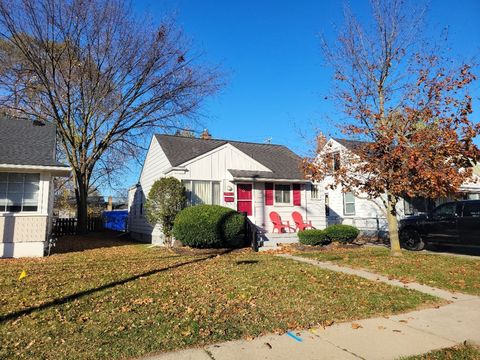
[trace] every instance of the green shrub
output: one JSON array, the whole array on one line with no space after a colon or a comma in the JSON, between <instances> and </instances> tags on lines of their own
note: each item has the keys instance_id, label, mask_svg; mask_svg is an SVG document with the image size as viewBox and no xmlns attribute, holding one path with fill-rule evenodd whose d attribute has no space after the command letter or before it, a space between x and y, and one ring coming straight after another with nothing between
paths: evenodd
<instances>
[{"instance_id":1,"label":"green shrub","mask_svg":"<svg viewBox=\"0 0 480 360\"><path fill-rule=\"evenodd\" d=\"M243 235L245 219L243 215L231 209L216 205L198 205L185 208L176 216L173 229L173 235L185 245L196 248L239 247L243 242Z\"/></svg>"},{"instance_id":2,"label":"green shrub","mask_svg":"<svg viewBox=\"0 0 480 360\"><path fill-rule=\"evenodd\" d=\"M346 242L352 242L359 235L359 231L356 227L348 225L339 224L335 224L327 227L324 231L326 235L331 241Z\"/></svg>"},{"instance_id":3,"label":"green shrub","mask_svg":"<svg viewBox=\"0 0 480 360\"><path fill-rule=\"evenodd\" d=\"M171 238L173 226L175 218L184 206L186 201L185 193L185 189L181 182L177 179L172 177L166 177L155 181L149 192L145 205L145 213L148 222L154 226L159 223L162 227L162 231L165 236L165 242L167 245L171 245Z\"/></svg>"},{"instance_id":4,"label":"green shrub","mask_svg":"<svg viewBox=\"0 0 480 360\"><path fill-rule=\"evenodd\" d=\"M306 230L298 232L299 242L305 245L310 245L314 246L317 245L321 245L329 243L330 241L326 234L324 230L314 229L308 229Z\"/></svg>"}]
</instances>

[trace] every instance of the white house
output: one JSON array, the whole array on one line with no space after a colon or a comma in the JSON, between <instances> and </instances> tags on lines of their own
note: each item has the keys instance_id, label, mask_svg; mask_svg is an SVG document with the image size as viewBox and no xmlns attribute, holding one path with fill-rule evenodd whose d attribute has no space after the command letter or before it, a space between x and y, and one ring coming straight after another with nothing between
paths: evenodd
<instances>
[{"instance_id":1,"label":"white house","mask_svg":"<svg viewBox=\"0 0 480 360\"><path fill-rule=\"evenodd\" d=\"M69 176L70 168L57 162L55 157L56 143L56 130L53 125L30 121L7 118L0 118L0 257L12 257L43 256L45 242L50 229L53 200L53 176Z\"/></svg>"},{"instance_id":2,"label":"white house","mask_svg":"<svg viewBox=\"0 0 480 360\"><path fill-rule=\"evenodd\" d=\"M365 233L377 234L388 231L386 218L382 210L378 205L382 205L381 199L370 200L360 194L344 193L340 185L333 190L327 188L333 181L332 176L327 176L322 184L324 191L326 210L327 224L342 223L356 226ZM411 215L429 211L435 206L452 199L438 199L434 201L422 198L405 198L397 204L397 209L400 218ZM362 145L362 142L336 138L331 138L325 146L326 151L333 153L333 167L342 166L342 158L355 152L355 148ZM480 199L480 183L470 182L462 185L459 190L461 197L467 199ZM476 176L480 176L480 168L475 167L474 172Z\"/></svg>"},{"instance_id":3,"label":"white house","mask_svg":"<svg viewBox=\"0 0 480 360\"><path fill-rule=\"evenodd\" d=\"M144 242L162 243L162 235L159 226L154 228L146 221L143 210L143 205L153 183L159 178L172 176L182 181L187 190L189 204L217 204L247 213L248 217L258 226L270 233L274 228L268 215L273 211L277 212L284 222L289 221L293 226L292 211L299 211L305 221L311 220L313 225L318 228L325 227L325 207L321 186L312 190L312 184L305 179L301 170L301 158L284 146L214 139L204 139L167 135L155 135L152 139L140 176L138 184L129 190L129 229L133 238Z\"/></svg>"}]
</instances>

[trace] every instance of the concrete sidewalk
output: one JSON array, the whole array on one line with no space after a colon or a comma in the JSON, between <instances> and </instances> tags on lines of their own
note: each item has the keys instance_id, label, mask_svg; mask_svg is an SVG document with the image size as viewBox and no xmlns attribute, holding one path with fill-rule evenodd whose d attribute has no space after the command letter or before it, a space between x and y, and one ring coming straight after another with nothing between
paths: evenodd
<instances>
[{"instance_id":1,"label":"concrete sidewalk","mask_svg":"<svg viewBox=\"0 0 480 360\"><path fill-rule=\"evenodd\" d=\"M425 353L437 349L453 346L467 340L480 344L480 297L450 292L414 283L405 284L380 275L361 270L356 270L326 262L320 262L315 260L283 254L279 256L311 264L329 270L360 276L367 279L424 292L452 302L442 307L415 311L395 316L374 318L347 323L335 324L329 327L313 329L281 335L268 335L259 337L251 341L241 340L221 343L201 348L149 356L144 360L194 360L277 359L282 360L301 359L305 360L336 359L396 359L400 357Z\"/></svg>"}]
</instances>

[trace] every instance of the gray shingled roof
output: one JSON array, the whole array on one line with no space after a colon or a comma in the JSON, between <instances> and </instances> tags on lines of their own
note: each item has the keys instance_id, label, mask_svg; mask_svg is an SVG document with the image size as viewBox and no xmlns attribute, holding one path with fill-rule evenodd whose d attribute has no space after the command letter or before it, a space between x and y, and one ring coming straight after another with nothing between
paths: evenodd
<instances>
[{"instance_id":1,"label":"gray shingled roof","mask_svg":"<svg viewBox=\"0 0 480 360\"><path fill-rule=\"evenodd\" d=\"M55 157L56 127L48 123L42 126L36 125L32 121L15 119L6 117L0 117L0 164L19 165L48 166L64 166L56 161Z\"/></svg>"},{"instance_id":2,"label":"gray shingled roof","mask_svg":"<svg viewBox=\"0 0 480 360\"><path fill-rule=\"evenodd\" d=\"M279 179L305 179L300 167L301 165L301 158L286 147L282 145L253 143L226 140L210 139L202 139L187 137L168 135L155 135L157 140L161 146L172 166L178 166L201 155L225 144L230 144L271 170L273 172L259 171L245 173L245 169L228 169L233 176Z\"/></svg>"},{"instance_id":3,"label":"gray shingled roof","mask_svg":"<svg viewBox=\"0 0 480 360\"><path fill-rule=\"evenodd\" d=\"M353 151L360 148L369 142L362 141L345 139L337 138L331 138L348 149Z\"/></svg>"}]
</instances>

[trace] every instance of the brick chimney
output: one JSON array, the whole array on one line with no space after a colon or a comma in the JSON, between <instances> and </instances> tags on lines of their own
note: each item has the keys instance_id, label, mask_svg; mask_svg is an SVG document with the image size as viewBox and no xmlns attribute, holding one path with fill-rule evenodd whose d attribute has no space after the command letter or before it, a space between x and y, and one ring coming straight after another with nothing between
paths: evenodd
<instances>
[{"instance_id":1,"label":"brick chimney","mask_svg":"<svg viewBox=\"0 0 480 360\"><path fill-rule=\"evenodd\" d=\"M201 139L211 139L212 137L208 130L209 129L204 129L200 136Z\"/></svg>"}]
</instances>

